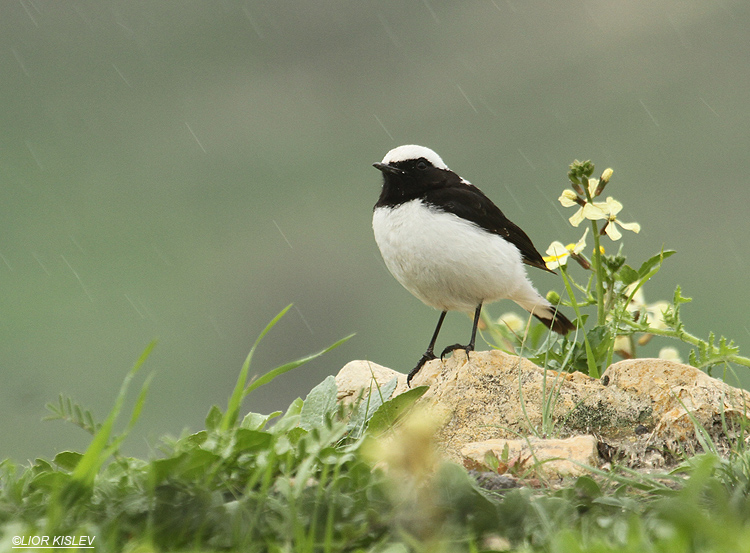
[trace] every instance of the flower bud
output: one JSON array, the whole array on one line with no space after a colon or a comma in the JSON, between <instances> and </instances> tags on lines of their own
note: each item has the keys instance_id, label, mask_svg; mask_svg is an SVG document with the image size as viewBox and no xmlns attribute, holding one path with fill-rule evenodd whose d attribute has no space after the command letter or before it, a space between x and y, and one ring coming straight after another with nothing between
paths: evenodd
<instances>
[{"instance_id":1,"label":"flower bud","mask_svg":"<svg viewBox=\"0 0 750 553\"><path fill-rule=\"evenodd\" d=\"M588 259L586 259L583 255L575 253L571 253L571 258L575 260L583 269L587 270L591 269L591 265Z\"/></svg>"},{"instance_id":2,"label":"flower bud","mask_svg":"<svg viewBox=\"0 0 750 553\"><path fill-rule=\"evenodd\" d=\"M547 301L548 301L553 305L557 305L560 303L561 299L560 294L553 290L551 290L547 293L546 297Z\"/></svg>"},{"instance_id":3,"label":"flower bud","mask_svg":"<svg viewBox=\"0 0 750 553\"><path fill-rule=\"evenodd\" d=\"M599 182L594 194L594 196L599 196L603 191L605 187L609 181L614 171L610 168L607 168L602 174L600 178L599 177Z\"/></svg>"},{"instance_id":4,"label":"flower bud","mask_svg":"<svg viewBox=\"0 0 750 553\"><path fill-rule=\"evenodd\" d=\"M564 189L561 195L557 200L565 207L571 207L577 205L583 205L584 203L578 195L574 191L569 189Z\"/></svg>"}]
</instances>

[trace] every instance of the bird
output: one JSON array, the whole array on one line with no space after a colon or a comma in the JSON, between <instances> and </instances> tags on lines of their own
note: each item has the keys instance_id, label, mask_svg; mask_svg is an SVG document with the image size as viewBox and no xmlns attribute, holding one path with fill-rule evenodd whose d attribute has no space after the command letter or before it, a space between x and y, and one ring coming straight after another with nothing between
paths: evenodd
<instances>
[{"instance_id":1,"label":"bird","mask_svg":"<svg viewBox=\"0 0 750 553\"><path fill-rule=\"evenodd\" d=\"M564 335L577 327L538 292L528 278L524 265L538 268L552 273L526 233L506 217L500 209L478 188L449 169L437 153L424 146L409 144L391 149L380 162L372 165L382 173L382 189L373 210L372 224L375 240L387 268L400 284L425 304L441 311L438 322L427 349L407 378L408 386L426 362L437 358L433 350L447 311L474 312L473 325L469 343L449 345L440 354L441 359L455 350L465 350L467 358L474 349L478 325L483 305L503 299L510 299L537 318L554 332Z\"/></svg>"}]
</instances>

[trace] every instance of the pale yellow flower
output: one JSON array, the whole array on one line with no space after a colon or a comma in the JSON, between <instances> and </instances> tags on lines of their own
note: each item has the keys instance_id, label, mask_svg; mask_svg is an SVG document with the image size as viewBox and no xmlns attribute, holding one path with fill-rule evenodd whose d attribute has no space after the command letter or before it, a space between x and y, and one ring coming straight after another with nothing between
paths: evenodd
<instances>
[{"instance_id":1,"label":"pale yellow flower","mask_svg":"<svg viewBox=\"0 0 750 553\"><path fill-rule=\"evenodd\" d=\"M581 220L585 219L594 220L607 220L603 230L611 239L615 241L620 239L622 235L616 225L636 233L641 232L639 223L623 223L616 218L617 214L623 209L623 205L612 197L608 197L605 202L599 202L587 203L581 210Z\"/></svg>"},{"instance_id":2,"label":"pale yellow flower","mask_svg":"<svg viewBox=\"0 0 750 553\"><path fill-rule=\"evenodd\" d=\"M497 322L504 325L512 332L516 334L523 333L526 325L526 321L513 312L507 312L499 317Z\"/></svg>"},{"instance_id":3,"label":"pale yellow flower","mask_svg":"<svg viewBox=\"0 0 750 553\"><path fill-rule=\"evenodd\" d=\"M581 198L572 190L566 188L558 199L563 207L573 207L577 205L580 206L577 212L568 219L571 225L577 228L584 219L584 209L586 205L585 200ZM589 179L588 184L588 190L593 198L599 182L599 179Z\"/></svg>"},{"instance_id":4,"label":"pale yellow flower","mask_svg":"<svg viewBox=\"0 0 750 553\"><path fill-rule=\"evenodd\" d=\"M673 361L677 363L684 363L677 349L673 347L664 347L659 350L658 358Z\"/></svg>"},{"instance_id":5,"label":"pale yellow flower","mask_svg":"<svg viewBox=\"0 0 750 553\"><path fill-rule=\"evenodd\" d=\"M589 229L587 228L579 241L575 244L571 243L566 246L558 241L553 241L546 250L547 256L543 257L548 269L553 270L558 267L567 265L568 259L573 254L578 255L586 248L586 239Z\"/></svg>"}]
</instances>

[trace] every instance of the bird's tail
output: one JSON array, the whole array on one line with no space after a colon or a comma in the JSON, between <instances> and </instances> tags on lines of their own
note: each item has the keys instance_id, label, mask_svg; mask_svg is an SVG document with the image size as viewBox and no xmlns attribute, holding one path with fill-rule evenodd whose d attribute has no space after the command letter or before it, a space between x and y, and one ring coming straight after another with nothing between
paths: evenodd
<instances>
[{"instance_id":1,"label":"bird's tail","mask_svg":"<svg viewBox=\"0 0 750 553\"><path fill-rule=\"evenodd\" d=\"M529 312L554 332L564 335L571 331L576 329L576 325L572 322L554 306L541 296L535 293L535 298L525 301L513 298L517 304Z\"/></svg>"},{"instance_id":2,"label":"bird's tail","mask_svg":"<svg viewBox=\"0 0 750 553\"><path fill-rule=\"evenodd\" d=\"M569 332L576 329L576 325L560 312L552 306L551 307L542 309L536 309L531 313L546 326L558 334L565 335Z\"/></svg>"}]
</instances>

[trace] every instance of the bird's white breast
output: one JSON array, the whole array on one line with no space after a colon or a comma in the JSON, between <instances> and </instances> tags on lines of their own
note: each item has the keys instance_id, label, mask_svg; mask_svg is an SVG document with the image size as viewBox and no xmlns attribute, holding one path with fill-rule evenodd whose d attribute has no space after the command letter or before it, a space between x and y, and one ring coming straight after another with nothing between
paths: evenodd
<instances>
[{"instance_id":1,"label":"bird's white breast","mask_svg":"<svg viewBox=\"0 0 750 553\"><path fill-rule=\"evenodd\" d=\"M375 238L387 267L400 283L423 302L440 310L472 311L480 302L490 302L505 298L513 299L522 291L526 291L530 285L527 279L519 250L509 242L455 215L431 208L418 199L393 207L377 207L372 218Z\"/></svg>"}]
</instances>

